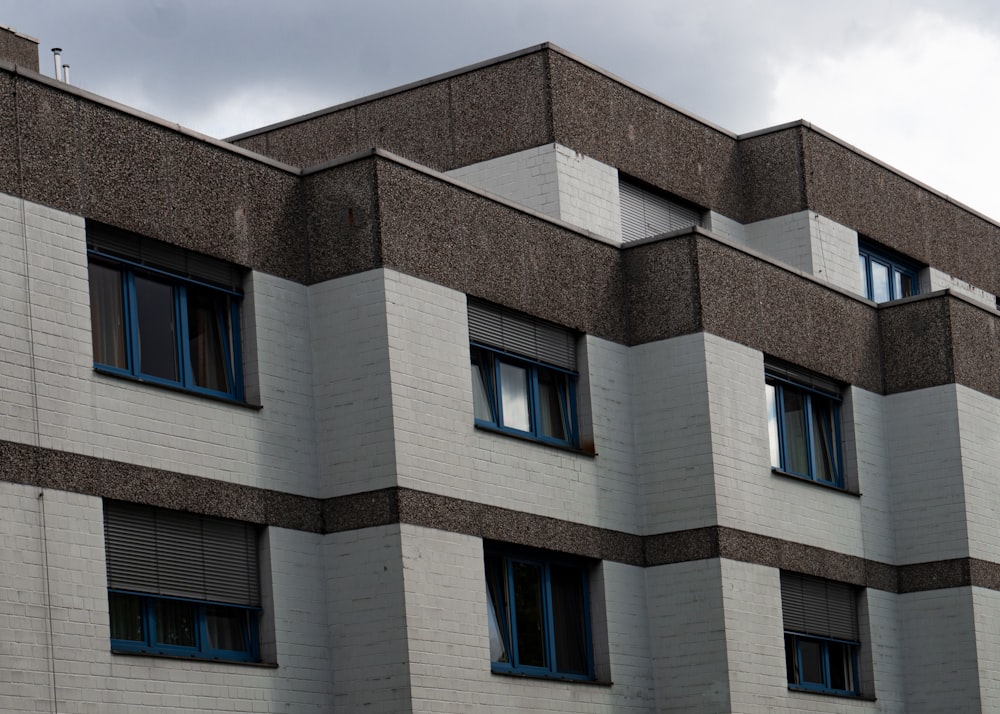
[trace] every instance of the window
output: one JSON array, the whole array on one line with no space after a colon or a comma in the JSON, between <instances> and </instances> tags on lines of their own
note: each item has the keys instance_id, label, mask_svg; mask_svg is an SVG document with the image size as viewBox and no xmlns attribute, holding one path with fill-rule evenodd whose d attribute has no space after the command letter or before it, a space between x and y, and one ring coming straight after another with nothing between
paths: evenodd
<instances>
[{"instance_id":1,"label":"window","mask_svg":"<svg viewBox=\"0 0 1000 714\"><path fill-rule=\"evenodd\" d=\"M860 691L858 680L858 653L860 648L856 589L850 585L792 573L781 572L781 590L788 687L837 694L858 695Z\"/></svg>"},{"instance_id":2,"label":"window","mask_svg":"<svg viewBox=\"0 0 1000 714\"><path fill-rule=\"evenodd\" d=\"M861 288L865 297L876 302L884 302L918 294L918 267L910 261L866 241L859 241L859 259L861 274Z\"/></svg>"},{"instance_id":3,"label":"window","mask_svg":"<svg viewBox=\"0 0 1000 714\"><path fill-rule=\"evenodd\" d=\"M590 680L594 675L590 628L587 569L582 561L541 551L488 547L485 552L491 666L493 671L538 676Z\"/></svg>"},{"instance_id":4,"label":"window","mask_svg":"<svg viewBox=\"0 0 1000 714\"><path fill-rule=\"evenodd\" d=\"M240 271L225 263L134 235L88 224L88 249L92 328L95 369L106 372L236 400L243 398L239 325Z\"/></svg>"},{"instance_id":5,"label":"window","mask_svg":"<svg viewBox=\"0 0 1000 714\"><path fill-rule=\"evenodd\" d=\"M542 441L571 446L579 445L576 403L576 338L573 332L565 328L493 305L469 300L470 349L475 423L480 426L526 436Z\"/></svg>"},{"instance_id":6,"label":"window","mask_svg":"<svg viewBox=\"0 0 1000 714\"><path fill-rule=\"evenodd\" d=\"M260 608L256 528L249 524L163 509L106 501L104 513L112 651L256 662L259 658L258 624Z\"/></svg>"},{"instance_id":7,"label":"window","mask_svg":"<svg viewBox=\"0 0 1000 714\"><path fill-rule=\"evenodd\" d=\"M622 225L622 242L624 243L664 233L700 225L702 221L702 210L680 199L669 197L645 188L625 179L619 179L619 191Z\"/></svg>"},{"instance_id":8,"label":"window","mask_svg":"<svg viewBox=\"0 0 1000 714\"><path fill-rule=\"evenodd\" d=\"M840 488L844 487L841 445L840 410L841 402L839 386L833 381L791 366L768 361L765 375L771 464L775 470Z\"/></svg>"}]
</instances>

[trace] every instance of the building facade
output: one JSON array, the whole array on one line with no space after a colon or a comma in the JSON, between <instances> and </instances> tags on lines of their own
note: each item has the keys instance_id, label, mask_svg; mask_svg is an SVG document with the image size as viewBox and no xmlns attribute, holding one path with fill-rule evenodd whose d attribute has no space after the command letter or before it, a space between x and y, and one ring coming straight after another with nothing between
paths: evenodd
<instances>
[{"instance_id":1,"label":"building facade","mask_svg":"<svg viewBox=\"0 0 1000 714\"><path fill-rule=\"evenodd\" d=\"M0 29L0 711L147 712L980 712L1000 709L1000 538L995 534L1000 456L1000 226L803 121L737 137L547 44L219 142L41 75L32 38Z\"/></svg>"}]
</instances>

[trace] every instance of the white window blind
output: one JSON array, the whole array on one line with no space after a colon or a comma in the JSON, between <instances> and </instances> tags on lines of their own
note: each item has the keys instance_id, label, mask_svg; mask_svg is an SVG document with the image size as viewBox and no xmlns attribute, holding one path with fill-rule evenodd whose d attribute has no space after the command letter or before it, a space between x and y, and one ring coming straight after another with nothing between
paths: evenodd
<instances>
[{"instance_id":1,"label":"white window blind","mask_svg":"<svg viewBox=\"0 0 1000 714\"><path fill-rule=\"evenodd\" d=\"M639 187L627 181L619 180L619 188L622 224L622 239L623 243L701 224L701 212L697 209Z\"/></svg>"}]
</instances>

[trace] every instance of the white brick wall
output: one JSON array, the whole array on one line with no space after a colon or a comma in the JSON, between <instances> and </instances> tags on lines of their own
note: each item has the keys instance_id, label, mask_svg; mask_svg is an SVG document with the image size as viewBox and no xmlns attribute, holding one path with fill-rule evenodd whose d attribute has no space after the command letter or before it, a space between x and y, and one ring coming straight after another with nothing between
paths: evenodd
<instances>
[{"instance_id":1,"label":"white brick wall","mask_svg":"<svg viewBox=\"0 0 1000 714\"><path fill-rule=\"evenodd\" d=\"M316 433L319 458L320 496L327 497L383 488L395 484L396 458L394 444L389 345L387 341L387 309L383 271L372 271L319 284L310 289L310 320L313 331L313 350Z\"/></svg>"},{"instance_id":2,"label":"white brick wall","mask_svg":"<svg viewBox=\"0 0 1000 714\"><path fill-rule=\"evenodd\" d=\"M556 145L549 144L448 171L447 174L489 192L554 218L560 218L560 203L559 182L556 151Z\"/></svg>"},{"instance_id":3,"label":"white brick wall","mask_svg":"<svg viewBox=\"0 0 1000 714\"><path fill-rule=\"evenodd\" d=\"M637 474L642 490L643 525L648 534L714 525L716 518L715 481L713 470L712 441L703 335L698 334L632 347L631 356Z\"/></svg>"},{"instance_id":4,"label":"white brick wall","mask_svg":"<svg viewBox=\"0 0 1000 714\"><path fill-rule=\"evenodd\" d=\"M936 714L940 712L983 712L992 710L982 699L978 679L976 616L973 609L972 588L964 587L904 594L899 596L899 618L903 625L901 643L904 658L906 710L909 714Z\"/></svg>"},{"instance_id":5,"label":"white brick wall","mask_svg":"<svg viewBox=\"0 0 1000 714\"><path fill-rule=\"evenodd\" d=\"M968 556L969 550L966 517L967 502L963 482L963 465L959 427L959 408L956 384L892 395L885 398L886 432L890 446L890 475L893 491L893 519L896 536L897 562L901 564L922 562Z\"/></svg>"},{"instance_id":6,"label":"white brick wall","mask_svg":"<svg viewBox=\"0 0 1000 714\"><path fill-rule=\"evenodd\" d=\"M615 241L621 241L621 225L617 170L562 145L549 144L452 170L448 174L486 191Z\"/></svg>"},{"instance_id":7,"label":"white brick wall","mask_svg":"<svg viewBox=\"0 0 1000 714\"><path fill-rule=\"evenodd\" d=\"M920 292L928 292L947 289L964 296L993 310L997 309L997 296L984 290L974 286L965 281L951 276L933 267L920 271Z\"/></svg>"},{"instance_id":8,"label":"white brick wall","mask_svg":"<svg viewBox=\"0 0 1000 714\"><path fill-rule=\"evenodd\" d=\"M557 144L555 148L559 183L559 200L560 216L562 220L617 242L621 240L621 213L617 169L585 156L567 147Z\"/></svg>"},{"instance_id":9,"label":"white brick wall","mask_svg":"<svg viewBox=\"0 0 1000 714\"><path fill-rule=\"evenodd\" d=\"M747 245L747 233L745 225L714 211L708 211L705 226L709 230L730 240L738 244L743 245Z\"/></svg>"},{"instance_id":10,"label":"white brick wall","mask_svg":"<svg viewBox=\"0 0 1000 714\"><path fill-rule=\"evenodd\" d=\"M331 664L329 673L334 691L333 711L361 711L390 714L411 711L409 660L407 648L407 611L404 587L404 567L399 525L394 525L326 535L324 542L328 598L327 615L330 624Z\"/></svg>"}]
</instances>

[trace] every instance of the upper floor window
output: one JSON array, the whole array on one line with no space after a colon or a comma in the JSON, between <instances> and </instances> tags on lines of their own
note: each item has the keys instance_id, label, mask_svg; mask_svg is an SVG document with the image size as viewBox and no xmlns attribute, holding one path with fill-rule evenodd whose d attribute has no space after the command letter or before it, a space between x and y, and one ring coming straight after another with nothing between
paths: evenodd
<instances>
[{"instance_id":1,"label":"upper floor window","mask_svg":"<svg viewBox=\"0 0 1000 714\"><path fill-rule=\"evenodd\" d=\"M859 244L859 260L861 275L861 287L865 297L876 302L890 301L919 294L918 266L905 258L873 244L862 240Z\"/></svg>"},{"instance_id":2,"label":"upper floor window","mask_svg":"<svg viewBox=\"0 0 1000 714\"><path fill-rule=\"evenodd\" d=\"M594 679L593 649L591 640L587 568L584 562L574 558L536 550L495 546L486 548L485 556L491 661L493 671L558 678Z\"/></svg>"},{"instance_id":3,"label":"upper floor window","mask_svg":"<svg viewBox=\"0 0 1000 714\"><path fill-rule=\"evenodd\" d=\"M88 264L95 369L236 400L243 398L240 334L240 271L229 264L139 236L88 224Z\"/></svg>"},{"instance_id":4,"label":"upper floor window","mask_svg":"<svg viewBox=\"0 0 1000 714\"><path fill-rule=\"evenodd\" d=\"M702 210L678 198L669 197L622 178L619 182L619 195L622 225L622 242L624 243L664 233L700 225L702 221Z\"/></svg>"},{"instance_id":5,"label":"upper floor window","mask_svg":"<svg viewBox=\"0 0 1000 714\"><path fill-rule=\"evenodd\" d=\"M840 389L836 382L784 363L768 360L765 374L771 466L776 470L841 488L844 484L841 438L841 402Z\"/></svg>"},{"instance_id":6,"label":"upper floor window","mask_svg":"<svg viewBox=\"0 0 1000 714\"><path fill-rule=\"evenodd\" d=\"M571 330L498 306L470 299L468 307L475 424L548 442L572 446L579 444L576 398L576 335Z\"/></svg>"},{"instance_id":7,"label":"upper floor window","mask_svg":"<svg viewBox=\"0 0 1000 714\"><path fill-rule=\"evenodd\" d=\"M858 656L860 648L856 589L851 585L783 571L780 576L788 687L835 694L858 695L860 691L858 672Z\"/></svg>"},{"instance_id":8,"label":"upper floor window","mask_svg":"<svg viewBox=\"0 0 1000 714\"><path fill-rule=\"evenodd\" d=\"M250 524L181 512L106 500L104 513L111 635L111 646L114 651L256 662L259 658L259 632L260 592L258 578L257 529Z\"/></svg>"}]
</instances>

